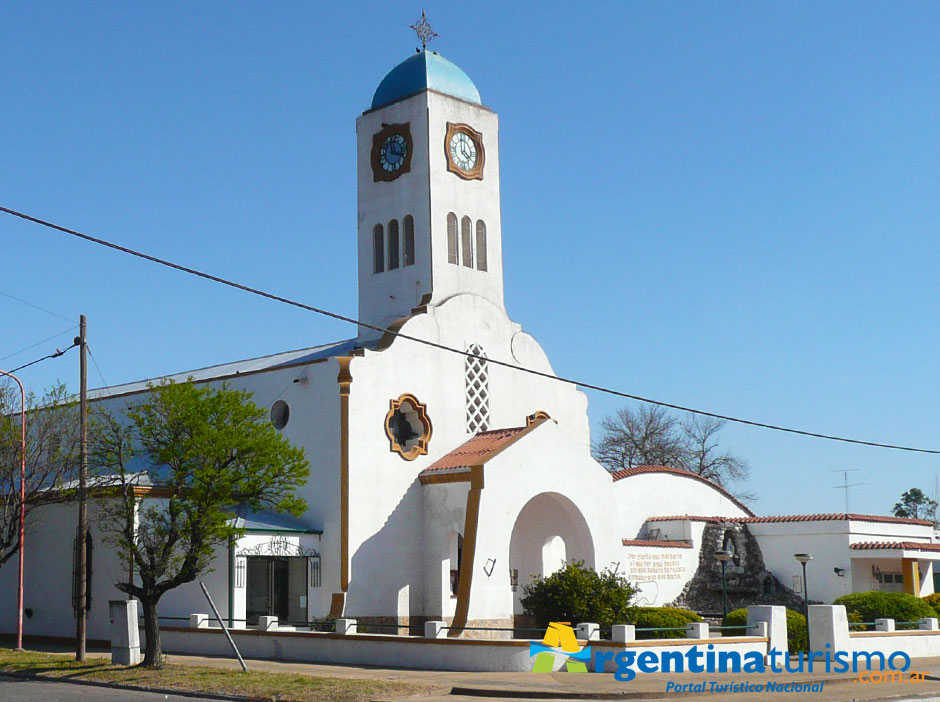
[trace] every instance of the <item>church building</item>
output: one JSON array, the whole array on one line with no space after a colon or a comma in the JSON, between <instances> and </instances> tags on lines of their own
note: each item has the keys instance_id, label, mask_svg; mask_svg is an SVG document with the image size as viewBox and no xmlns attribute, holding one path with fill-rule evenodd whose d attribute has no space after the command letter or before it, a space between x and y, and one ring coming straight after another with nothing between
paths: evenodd
<instances>
[{"instance_id":1,"label":"church building","mask_svg":"<svg viewBox=\"0 0 940 702\"><path fill-rule=\"evenodd\" d=\"M597 570L613 569L640 585L640 603L659 605L685 601L696 574L712 570L714 548L737 543L742 553L758 536L770 543L781 529L761 520L723 488L689 472L667 467L640 467L611 474L592 458L586 395L574 386L556 380L546 351L505 311L500 188L499 120L464 70L425 48L393 68L381 81L356 122L358 187L358 334L347 340L179 373L172 379L248 390L284 437L305 450L312 472L299 493L308 505L302 518L238 512L244 538L219 552L212 572L202 577L220 610L237 627L253 626L265 615L294 628L326 616L355 618L363 625L413 625L442 618L458 636L462 627L512 628L519 620L524 585L576 559ZM40 509L28 527L25 579L26 635L69 637L75 632L72 606L74 504ZM123 567L97 529L92 504L90 638L109 638L108 601L126 597L113 587ZM883 529L869 539L901 558L933 558L938 554L909 544L930 542L933 531L923 524L878 523ZM161 617L186 618L207 608L197 582L169 592L159 604ZM148 380L91 392L93 401L116 411L141 400L148 391ZM790 565L781 552L779 568L766 557L758 569L795 591ZM16 568L0 568L0 600L14 601ZM0 631L15 631L15 611L0 610ZM884 553L874 547L857 553L869 560Z\"/></svg>"}]
</instances>

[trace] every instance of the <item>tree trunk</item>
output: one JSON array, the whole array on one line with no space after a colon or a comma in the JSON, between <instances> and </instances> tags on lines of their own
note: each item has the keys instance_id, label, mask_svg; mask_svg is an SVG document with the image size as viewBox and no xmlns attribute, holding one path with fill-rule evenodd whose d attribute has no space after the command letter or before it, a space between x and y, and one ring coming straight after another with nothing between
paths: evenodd
<instances>
[{"instance_id":1,"label":"tree trunk","mask_svg":"<svg viewBox=\"0 0 940 702\"><path fill-rule=\"evenodd\" d=\"M145 656L142 664L144 667L159 668L163 666L163 658L157 611L157 598L140 598L144 613L145 641Z\"/></svg>"}]
</instances>

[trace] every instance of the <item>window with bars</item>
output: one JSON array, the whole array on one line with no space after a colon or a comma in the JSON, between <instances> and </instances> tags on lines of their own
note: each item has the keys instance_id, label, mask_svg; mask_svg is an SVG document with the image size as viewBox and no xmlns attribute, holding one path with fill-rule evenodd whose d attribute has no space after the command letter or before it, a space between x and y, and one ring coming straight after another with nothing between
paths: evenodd
<instances>
[{"instance_id":1,"label":"window with bars","mask_svg":"<svg viewBox=\"0 0 940 702\"><path fill-rule=\"evenodd\" d=\"M488 429L489 421L488 368L485 352L479 344L472 344L466 349L470 355L465 358L466 419L466 431L473 435Z\"/></svg>"}]
</instances>

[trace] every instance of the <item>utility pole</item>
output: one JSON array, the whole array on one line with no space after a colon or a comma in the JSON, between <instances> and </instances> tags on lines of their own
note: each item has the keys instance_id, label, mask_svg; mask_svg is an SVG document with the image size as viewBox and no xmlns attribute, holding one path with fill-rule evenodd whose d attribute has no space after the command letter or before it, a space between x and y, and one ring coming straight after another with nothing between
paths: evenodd
<instances>
[{"instance_id":1,"label":"utility pole","mask_svg":"<svg viewBox=\"0 0 940 702\"><path fill-rule=\"evenodd\" d=\"M86 578L87 514L86 497L88 458L87 451L87 346L86 339L87 327L85 315L80 315L80 350L80 466L78 499L79 505L77 542L77 579L78 583L76 602L77 614L76 647L76 661L84 661L86 653L86 619L87 585Z\"/></svg>"},{"instance_id":2,"label":"utility pole","mask_svg":"<svg viewBox=\"0 0 940 702\"><path fill-rule=\"evenodd\" d=\"M848 515L850 511L849 506L849 488L863 485L864 483L860 483L848 484L847 479L848 472L855 472L860 469L834 469L829 472L841 472L844 476L844 480L842 485L834 486L834 489L841 489L845 491L845 511Z\"/></svg>"}]
</instances>

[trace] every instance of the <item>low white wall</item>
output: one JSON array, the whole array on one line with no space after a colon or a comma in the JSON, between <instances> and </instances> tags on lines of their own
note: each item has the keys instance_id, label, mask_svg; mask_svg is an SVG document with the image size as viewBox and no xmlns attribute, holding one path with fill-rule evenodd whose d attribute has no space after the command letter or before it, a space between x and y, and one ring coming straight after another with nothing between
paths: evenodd
<instances>
[{"instance_id":1,"label":"low white wall","mask_svg":"<svg viewBox=\"0 0 940 702\"><path fill-rule=\"evenodd\" d=\"M242 657L333 664L346 664L476 672L530 672L534 661L530 655L529 640L453 640L371 634L344 635L310 632L262 632L254 630L231 631ZM742 637L737 639L692 641L682 639L620 643L595 641L590 642L592 648L617 653L624 650L661 652L667 650L684 653L696 645L704 652L709 644L722 651L735 650L743 654L750 651L767 652L767 638ZM232 651L220 629L162 628L162 643L165 652L201 655L232 656ZM615 665L609 661L604 670L614 671Z\"/></svg>"},{"instance_id":2,"label":"low white wall","mask_svg":"<svg viewBox=\"0 0 940 702\"><path fill-rule=\"evenodd\" d=\"M896 651L902 651L912 658L933 657L940 657L940 631L928 631L913 630L909 631L881 632L858 632L849 634L849 650L853 652L858 651L879 652L887 656Z\"/></svg>"}]
</instances>

